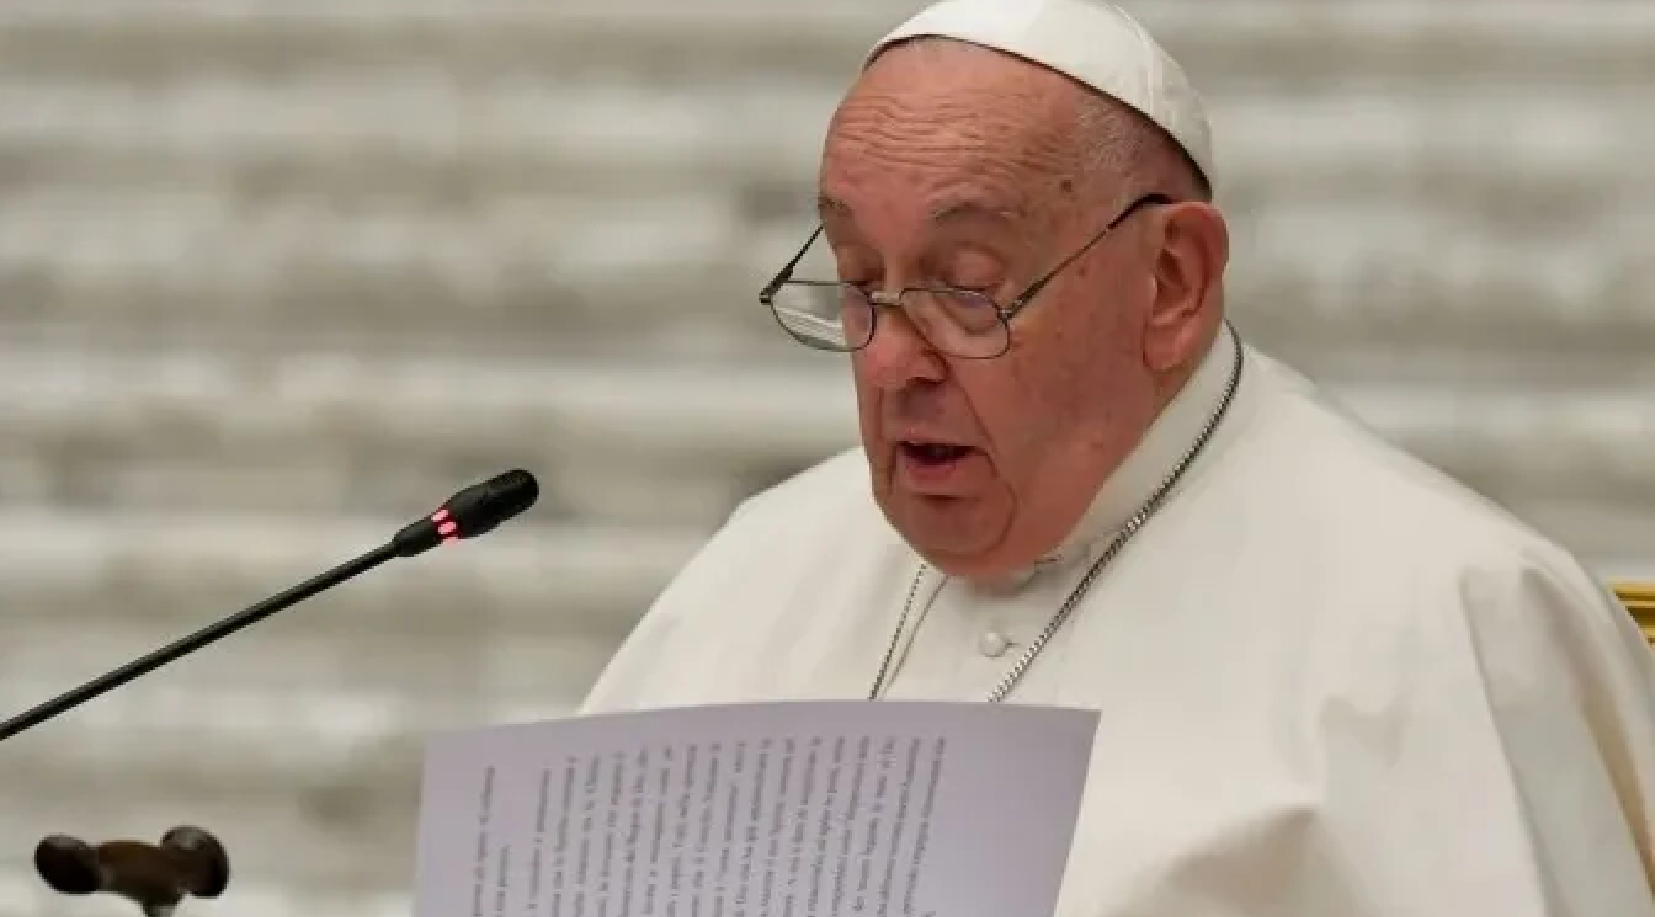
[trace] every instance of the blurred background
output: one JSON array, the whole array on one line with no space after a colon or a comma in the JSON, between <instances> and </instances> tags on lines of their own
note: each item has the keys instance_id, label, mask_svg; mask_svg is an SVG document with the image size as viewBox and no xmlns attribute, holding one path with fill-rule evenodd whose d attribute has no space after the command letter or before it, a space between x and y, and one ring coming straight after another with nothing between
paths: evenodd
<instances>
[{"instance_id":1,"label":"blurred background","mask_svg":"<svg viewBox=\"0 0 1657 917\"><path fill-rule=\"evenodd\" d=\"M179 821L206 825L226 839L237 869L228 899L181 913L246 917L377 917L407 914L422 734L437 728L556 716L569 710L658 589L738 501L854 441L844 362L788 344L754 293L811 226L816 159L826 118L869 43L920 5L917 0L0 0L0 614L0 702L17 710L374 545L459 486L513 465L534 469L546 490L540 507L509 530L362 579L0 747L0 917L130 914L116 903L50 897L27 861L42 833L153 839ZM1653 20L1646 0L1131 1L1127 4L1182 60L1212 105L1222 199L1234 224L1231 304L1246 336L1322 381L1376 427L1569 545L1602 577L1651 576L1653 545Z\"/></svg>"}]
</instances>

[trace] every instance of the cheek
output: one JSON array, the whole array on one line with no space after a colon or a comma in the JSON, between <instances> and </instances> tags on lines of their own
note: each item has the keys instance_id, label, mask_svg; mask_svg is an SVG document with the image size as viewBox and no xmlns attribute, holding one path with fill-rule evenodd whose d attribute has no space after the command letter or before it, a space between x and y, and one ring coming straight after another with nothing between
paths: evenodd
<instances>
[{"instance_id":1,"label":"cheek","mask_svg":"<svg viewBox=\"0 0 1657 917\"><path fill-rule=\"evenodd\" d=\"M871 459L882 464L887 460L885 445L881 438L879 420L882 408L881 395L878 387L866 382L861 371L854 371L854 390L859 430L866 451Z\"/></svg>"},{"instance_id":2,"label":"cheek","mask_svg":"<svg viewBox=\"0 0 1657 917\"><path fill-rule=\"evenodd\" d=\"M959 383L986 438L999 475L1014 480L1030 477L1039 463L1043 444L1055 432L1058 404L1053 397L1053 385L1047 377L1051 370L1011 352L998 359L961 373Z\"/></svg>"},{"instance_id":3,"label":"cheek","mask_svg":"<svg viewBox=\"0 0 1657 917\"><path fill-rule=\"evenodd\" d=\"M1009 476L1028 476L1040 467L1063 462L1078 452L1096 449L1111 439L1111 431L1120 421L1117 409L1123 399L1132 400L1136 397L1139 340L1119 317L1112 317L1104 303L1066 303L1077 309L1099 310L1096 317L1064 327L1032 322L1005 357L996 379L973 380L969 391Z\"/></svg>"},{"instance_id":4,"label":"cheek","mask_svg":"<svg viewBox=\"0 0 1657 917\"><path fill-rule=\"evenodd\" d=\"M1144 374L1145 318L1153 285L1136 285L1134 281L1119 279L1126 271L1120 265L1092 264L1078 272L1054 301L1054 323L1032 327L1031 354L1057 395L1080 417L1094 417L1110 410L1119 399L1132 397L1133 381Z\"/></svg>"}]
</instances>

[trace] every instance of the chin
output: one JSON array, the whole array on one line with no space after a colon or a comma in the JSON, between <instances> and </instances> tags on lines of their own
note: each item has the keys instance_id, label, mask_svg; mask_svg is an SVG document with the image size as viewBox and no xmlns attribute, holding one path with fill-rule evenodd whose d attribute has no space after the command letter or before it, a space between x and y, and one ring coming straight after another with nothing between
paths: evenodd
<instances>
[{"instance_id":1,"label":"chin","mask_svg":"<svg viewBox=\"0 0 1657 917\"><path fill-rule=\"evenodd\" d=\"M1018 563L999 551L968 554L916 550L930 567L947 576L972 583L975 588L998 592L1013 589L1025 581L1034 563Z\"/></svg>"},{"instance_id":2,"label":"chin","mask_svg":"<svg viewBox=\"0 0 1657 917\"><path fill-rule=\"evenodd\" d=\"M994 532L971 517L982 509L972 497L937 497L887 490L876 494L877 502L889 524L928 565L950 576L976 579L996 577L1017 568L1005 558L1003 550L1004 527L996 527Z\"/></svg>"},{"instance_id":3,"label":"chin","mask_svg":"<svg viewBox=\"0 0 1657 917\"><path fill-rule=\"evenodd\" d=\"M953 553L936 550L926 550L916 547L916 552L931 567L941 573L951 577L975 580L994 577L996 573L993 564L984 555Z\"/></svg>"}]
</instances>

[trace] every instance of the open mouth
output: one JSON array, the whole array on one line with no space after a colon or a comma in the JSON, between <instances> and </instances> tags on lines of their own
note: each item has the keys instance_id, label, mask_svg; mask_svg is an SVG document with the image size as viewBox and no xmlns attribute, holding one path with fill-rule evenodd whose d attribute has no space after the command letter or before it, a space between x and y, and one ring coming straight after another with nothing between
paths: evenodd
<instances>
[{"instance_id":1,"label":"open mouth","mask_svg":"<svg viewBox=\"0 0 1657 917\"><path fill-rule=\"evenodd\" d=\"M950 443L932 442L915 442L905 441L900 444L900 449L906 457L919 464L929 467L943 466L963 458L972 451L970 447Z\"/></svg>"}]
</instances>

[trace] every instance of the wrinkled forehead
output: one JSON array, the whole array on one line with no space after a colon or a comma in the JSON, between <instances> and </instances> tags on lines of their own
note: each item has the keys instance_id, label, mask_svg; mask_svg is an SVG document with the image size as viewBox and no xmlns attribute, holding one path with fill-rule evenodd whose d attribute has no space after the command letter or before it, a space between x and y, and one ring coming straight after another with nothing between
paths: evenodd
<instances>
[{"instance_id":1,"label":"wrinkled forehead","mask_svg":"<svg viewBox=\"0 0 1657 917\"><path fill-rule=\"evenodd\" d=\"M832 117L825 141L820 180L823 197L859 210L880 202L934 210L951 207L954 198L971 199L988 208L1015 211L1031 209L1075 177L1080 160L1074 130L1083 91L1060 74L995 51L954 42L924 41L894 47L874 62L853 86Z\"/></svg>"}]
</instances>

